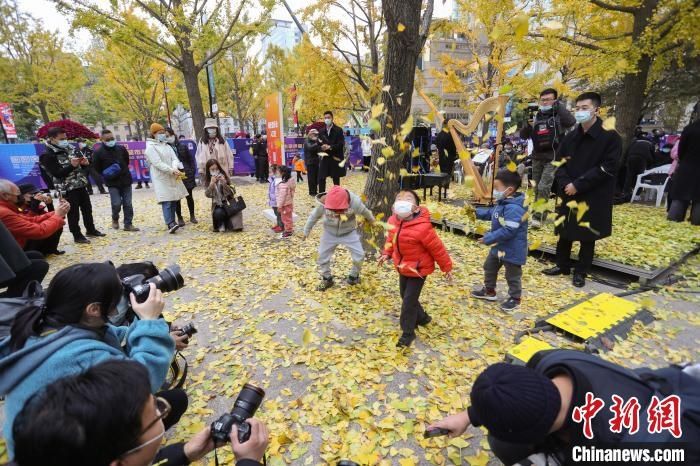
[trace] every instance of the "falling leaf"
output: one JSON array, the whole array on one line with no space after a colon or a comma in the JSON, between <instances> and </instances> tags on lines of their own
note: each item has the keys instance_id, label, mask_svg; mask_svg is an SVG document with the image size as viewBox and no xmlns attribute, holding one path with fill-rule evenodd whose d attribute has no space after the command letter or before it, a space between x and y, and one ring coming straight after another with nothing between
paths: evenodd
<instances>
[{"instance_id":1,"label":"falling leaf","mask_svg":"<svg viewBox=\"0 0 700 466\"><path fill-rule=\"evenodd\" d=\"M368 127L377 134L381 131L381 125L379 121L375 119L370 119L368 122Z\"/></svg>"},{"instance_id":2,"label":"falling leaf","mask_svg":"<svg viewBox=\"0 0 700 466\"><path fill-rule=\"evenodd\" d=\"M528 32L529 28L529 15L526 13L521 13L512 18L511 25L514 31L514 35L516 39L520 39L525 36Z\"/></svg>"},{"instance_id":3,"label":"falling leaf","mask_svg":"<svg viewBox=\"0 0 700 466\"><path fill-rule=\"evenodd\" d=\"M403 32L406 28L404 24L400 23L399 23L397 27L397 31L399 32Z\"/></svg>"},{"instance_id":4,"label":"falling leaf","mask_svg":"<svg viewBox=\"0 0 700 466\"><path fill-rule=\"evenodd\" d=\"M561 22L551 20L553 21L546 21L542 26L543 29L554 30L559 30L564 28L564 26Z\"/></svg>"},{"instance_id":5,"label":"falling leaf","mask_svg":"<svg viewBox=\"0 0 700 466\"><path fill-rule=\"evenodd\" d=\"M513 125L506 129L505 133L507 134L505 135L510 135L514 134L517 130L517 125Z\"/></svg>"},{"instance_id":6,"label":"falling leaf","mask_svg":"<svg viewBox=\"0 0 700 466\"><path fill-rule=\"evenodd\" d=\"M585 214L589 209L589 208L588 204L584 201L582 201L577 204L577 222L581 222L582 219Z\"/></svg>"},{"instance_id":7,"label":"falling leaf","mask_svg":"<svg viewBox=\"0 0 700 466\"><path fill-rule=\"evenodd\" d=\"M517 172L517 164L512 161L510 161L507 165L506 167L508 171L513 172Z\"/></svg>"},{"instance_id":8,"label":"falling leaf","mask_svg":"<svg viewBox=\"0 0 700 466\"><path fill-rule=\"evenodd\" d=\"M371 111L371 118L374 119L378 118L384 111L384 104L380 102L380 103L377 104L372 106Z\"/></svg>"},{"instance_id":9,"label":"falling leaf","mask_svg":"<svg viewBox=\"0 0 700 466\"><path fill-rule=\"evenodd\" d=\"M313 334L307 329L305 329L303 333L302 342L303 340L304 345L309 345L313 339Z\"/></svg>"},{"instance_id":10,"label":"falling leaf","mask_svg":"<svg viewBox=\"0 0 700 466\"><path fill-rule=\"evenodd\" d=\"M385 164L386 160L384 157L378 157L376 160L376 165L381 166Z\"/></svg>"},{"instance_id":11,"label":"falling leaf","mask_svg":"<svg viewBox=\"0 0 700 466\"><path fill-rule=\"evenodd\" d=\"M538 250L541 246L542 242L539 240L537 240L530 244L529 249L531 251Z\"/></svg>"},{"instance_id":12,"label":"falling leaf","mask_svg":"<svg viewBox=\"0 0 700 466\"><path fill-rule=\"evenodd\" d=\"M567 159L565 158L557 161L552 161L551 164L556 167L560 167L564 164L566 163Z\"/></svg>"}]
</instances>

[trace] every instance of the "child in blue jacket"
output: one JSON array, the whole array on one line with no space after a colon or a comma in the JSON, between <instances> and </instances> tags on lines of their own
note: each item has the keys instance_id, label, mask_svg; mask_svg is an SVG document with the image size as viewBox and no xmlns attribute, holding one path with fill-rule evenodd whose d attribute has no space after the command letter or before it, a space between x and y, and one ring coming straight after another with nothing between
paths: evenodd
<instances>
[{"instance_id":1,"label":"child in blue jacket","mask_svg":"<svg viewBox=\"0 0 700 466\"><path fill-rule=\"evenodd\" d=\"M497 204L489 208L478 208L476 212L477 218L483 220L492 219L492 229L479 239L480 244L493 245L484 264L484 285L481 289L472 291L472 297L493 301L497 299L496 292L497 276L501 266L505 265L505 276L509 289L509 299L500 304L503 311L512 311L520 305L522 290L521 280L522 276L522 267L526 262L528 249L527 240L528 224L525 218L524 195L518 191L521 184L520 174L502 168L496 175L493 194Z\"/></svg>"}]
</instances>

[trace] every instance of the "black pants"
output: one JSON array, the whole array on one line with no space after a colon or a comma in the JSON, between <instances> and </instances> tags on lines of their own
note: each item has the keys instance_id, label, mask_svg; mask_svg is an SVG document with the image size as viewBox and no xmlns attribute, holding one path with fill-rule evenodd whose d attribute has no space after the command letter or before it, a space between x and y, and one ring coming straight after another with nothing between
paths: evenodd
<instances>
[{"instance_id":1,"label":"black pants","mask_svg":"<svg viewBox=\"0 0 700 466\"><path fill-rule=\"evenodd\" d=\"M60 240L61 235L63 231L61 228L52 235L46 238L37 240L28 240L24 248L25 251L37 251L45 256L53 253L57 251Z\"/></svg>"},{"instance_id":2,"label":"black pants","mask_svg":"<svg viewBox=\"0 0 700 466\"><path fill-rule=\"evenodd\" d=\"M682 222L686 220L688 210L690 207L690 221L692 225L700 225L700 201L672 200L669 205L668 212L668 220L678 222Z\"/></svg>"},{"instance_id":3,"label":"black pants","mask_svg":"<svg viewBox=\"0 0 700 466\"><path fill-rule=\"evenodd\" d=\"M4 295L6 297L16 297L21 296L29 282L35 280L41 283L48 272L49 265L42 254L36 251L26 251L26 256L30 261L30 265L15 272L15 278L9 281L0 284L0 288L7 285L7 290Z\"/></svg>"},{"instance_id":4,"label":"black pants","mask_svg":"<svg viewBox=\"0 0 700 466\"><path fill-rule=\"evenodd\" d=\"M320 176L318 182L319 192L321 193L325 193L326 191L326 178L328 178L324 176ZM331 176L332 180L333 180L333 184L337 186L340 185L340 177L338 176Z\"/></svg>"},{"instance_id":5,"label":"black pants","mask_svg":"<svg viewBox=\"0 0 700 466\"><path fill-rule=\"evenodd\" d=\"M195 208L194 201L192 193L194 189L187 189L188 195L186 196L186 200L191 219L195 217ZM181 200L178 200L176 204L176 214L178 219L182 219L182 213Z\"/></svg>"},{"instance_id":6,"label":"black pants","mask_svg":"<svg viewBox=\"0 0 700 466\"><path fill-rule=\"evenodd\" d=\"M302 176L302 172L300 171L296 171L296 181L299 182L303 182L304 180Z\"/></svg>"},{"instance_id":7,"label":"black pants","mask_svg":"<svg viewBox=\"0 0 700 466\"><path fill-rule=\"evenodd\" d=\"M106 193L105 187L104 187L102 178L95 168L91 166L86 167L84 171L85 175L88 180L88 184L87 189L89 194L93 194L93 190L92 181L97 185L100 193Z\"/></svg>"},{"instance_id":8,"label":"black pants","mask_svg":"<svg viewBox=\"0 0 700 466\"><path fill-rule=\"evenodd\" d=\"M590 270L594 256L595 241L581 241L580 244L579 258L574 268L575 273L580 274L587 274ZM571 270L571 251L574 242L560 237L557 243L556 252L556 262L559 267L564 270Z\"/></svg>"},{"instance_id":9,"label":"black pants","mask_svg":"<svg viewBox=\"0 0 700 466\"><path fill-rule=\"evenodd\" d=\"M310 195L314 195L318 194L318 182L319 166L316 162L316 164L309 164L307 167L307 181Z\"/></svg>"},{"instance_id":10,"label":"black pants","mask_svg":"<svg viewBox=\"0 0 700 466\"><path fill-rule=\"evenodd\" d=\"M219 230L222 225L224 228L228 229L228 225L227 225L229 218L226 211L223 207L215 207L212 212L212 221L214 230Z\"/></svg>"},{"instance_id":11,"label":"black pants","mask_svg":"<svg viewBox=\"0 0 700 466\"><path fill-rule=\"evenodd\" d=\"M80 228L79 221L80 215L82 212L83 222L87 232L93 232L96 230L92 214L92 208L89 194L86 188L80 188L69 191L65 195L65 199L69 202L71 207L67 215L69 228L75 239L76 238L83 236Z\"/></svg>"},{"instance_id":12,"label":"black pants","mask_svg":"<svg viewBox=\"0 0 700 466\"><path fill-rule=\"evenodd\" d=\"M170 429L173 426L179 421L182 415L186 412L188 405L188 398L186 392L180 388L161 391L156 393L155 396L165 399L171 407L171 411L163 420L164 425L166 430Z\"/></svg>"},{"instance_id":13,"label":"black pants","mask_svg":"<svg viewBox=\"0 0 700 466\"><path fill-rule=\"evenodd\" d=\"M411 277L400 275L400 295L402 299L402 303L400 319L400 325L404 335L414 335L416 326L418 322L423 322L427 319L427 315L419 301L420 295L425 282L425 278Z\"/></svg>"}]
</instances>

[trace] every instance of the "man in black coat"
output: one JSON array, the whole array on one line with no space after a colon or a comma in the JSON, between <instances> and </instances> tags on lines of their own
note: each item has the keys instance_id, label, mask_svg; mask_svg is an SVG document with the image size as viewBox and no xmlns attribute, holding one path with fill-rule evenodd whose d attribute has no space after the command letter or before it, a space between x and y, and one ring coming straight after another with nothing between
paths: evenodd
<instances>
[{"instance_id":1,"label":"man in black coat","mask_svg":"<svg viewBox=\"0 0 700 466\"><path fill-rule=\"evenodd\" d=\"M595 241L610 236L612 229L612 209L617 167L621 154L621 138L616 131L603 129L601 120L596 116L602 101L600 95L593 92L587 92L580 95L576 100L575 118L579 124L565 136L559 148L559 166L555 175L561 200L557 208L557 219L565 217L555 230L559 237L556 254L556 266L542 272L548 275L569 275L571 267L570 257L573 241L580 241L579 259L575 267L573 279L574 286L582 288L585 284L585 278L590 269L594 255Z\"/></svg>"},{"instance_id":2,"label":"man in black coat","mask_svg":"<svg viewBox=\"0 0 700 466\"><path fill-rule=\"evenodd\" d=\"M672 176L672 185L670 191L671 204L668 214L668 220L679 222L684 221L690 207L690 220L692 225L700 225L700 118L686 126L681 133L678 149L678 164Z\"/></svg>"},{"instance_id":3,"label":"man in black coat","mask_svg":"<svg viewBox=\"0 0 700 466\"><path fill-rule=\"evenodd\" d=\"M324 115L325 128L322 129L319 135L321 143L321 157L319 171L319 192L326 192L326 178L331 177L334 185L340 185L340 178L345 176L345 166L340 163L344 161L344 150L345 140L343 132L341 128L333 123L333 113L327 110ZM323 153L327 154L324 157Z\"/></svg>"},{"instance_id":4,"label":"man in black coat","mask_svg":"<svg viewBox=\"0 0 700 466\"><path fill-rule=\"evenodd\" d=\"M456 146L454 141L447 127L447 123L446 121L441 131L437 134L435 144L437 146L439 159L439 164L441 173L448 173L451 177L454 170L454 163L458 157Z\"/></svg>"},{"instance_id":5,"label":"man in black coat","mask_svg":"<svg viewBox=\"0 0 700 466\"><path fill-rule=\"evenodd\" d=\"M633 194L632 192L636 184L637 176L647 170L653 164L655 155L654 144L649 138L648 133L642 132L635 136L634 140L628 149L625 161L626 172L622 198L616 199L616 203L630 202Z\"/></svg>"},{"instance_id":6,"label":"man in black coat","mask_svg":"<svg viewBox=\"0 0 700 466\"><path fill-rule=\"evenodd\" d=\"M133 226L132 186L132 179L129 169L129 153L125 147L118 144L110 130L106 129L100 134L102 143L93 156L94 169L101 174L107 173L103 177L109 191L112 211L112 228L119 229L119 215L122 208L124 213L124 231L139 231L139 229Z\"/></svg>"},{"instance_id":7,"label":"man in black coat","mask_svg":"<svg viewBox=\"0 0 700 466\"><path fill-rule=\"evenodd\" d=\"M88 160L89 164L83 167L88 182L87 189L90 195L94 195L92 181L96 183L101 194L106 194L107 192L104 188L103 180L99 172L97 172L93 165L93 151L84 138L78 138L76 141L78 146L75 152L79 156L86 158Z\"/></svg>"},{"instance_id":8,"label":"man in black coat","mask_svg":"<svg viewBox=\"0 0 700 466\"><path fill-rule=\"evenodd\" d=\"M319 166L320 162L318 153L321 151L321 144L319 140L319 132L315 129L309 130L307 139L304 145L304 159L308 175L307 179L310 196L316 196L318 193L319 177Z\"/></svg>"},{"instance_id":9,"label":"man in black coat","mask_svg":"<svg viewBox=\"0 0 700 466\"><path fill-rule=\"evenodd\" d=\"M268 181L269 165L268 157L266 136L264 137L258 134L255 137L250 149L254 159L255 165L256 180L261 183L264 183Z\"/></svg>"}]
</instances>

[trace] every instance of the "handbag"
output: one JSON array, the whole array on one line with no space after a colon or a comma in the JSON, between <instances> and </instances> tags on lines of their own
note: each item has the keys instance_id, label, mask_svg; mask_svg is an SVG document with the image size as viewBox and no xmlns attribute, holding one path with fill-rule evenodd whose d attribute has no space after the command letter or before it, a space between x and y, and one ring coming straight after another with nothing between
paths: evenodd
<instances>
[{"instance_id":1,"label":"handbag","mask_svg":"<svg viewBox=\"0 0 700 466\"><path fill-rule=\"evenodd\" d=\"M225 210L228 217L231 217L241 212L247 207L245 202L242 196L235 197L225 205L223 207Z\"/></svg>"}]
</instances>

